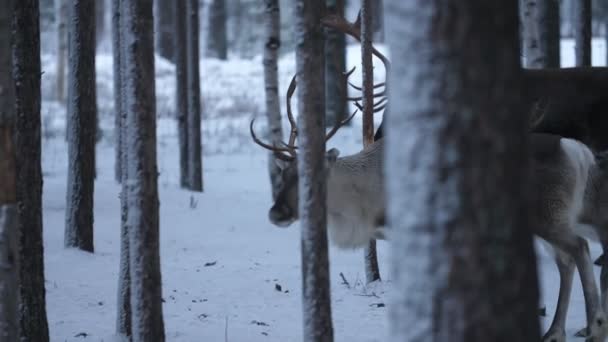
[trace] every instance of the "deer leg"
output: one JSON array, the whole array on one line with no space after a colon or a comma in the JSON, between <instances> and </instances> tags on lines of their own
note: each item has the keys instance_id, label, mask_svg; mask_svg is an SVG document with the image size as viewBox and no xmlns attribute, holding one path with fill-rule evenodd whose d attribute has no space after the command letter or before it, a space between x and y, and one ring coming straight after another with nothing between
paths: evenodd
<instances>
[{"instance_id":1,"label":"deer leg","mask_svg":"<svg viewBox=\"0 0 608 342\"><path fill-rule=\"evenodd\" d=\"M573 258L566 253L554 247L555 261L557 265L560 277L560 283L558 300L557 305L551 325L541 341L550 342L566 342L565 328L566 318L569 305L574 271L575 264Z\"/></svg>"}]
</instances>

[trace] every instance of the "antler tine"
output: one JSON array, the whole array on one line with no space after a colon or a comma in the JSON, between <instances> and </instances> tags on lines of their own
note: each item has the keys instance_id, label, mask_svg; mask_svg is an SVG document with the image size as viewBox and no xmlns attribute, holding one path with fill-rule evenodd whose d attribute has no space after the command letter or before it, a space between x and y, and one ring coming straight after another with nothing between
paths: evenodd
<instances>
[{"instance_id":1,"label":"antler tine","mask_svg":"<svg viewBox=\"0 0 608 342\"><path fill-rule=\"evenodd\" d=\"M250 123L250 133L254 142L260 146L273 152L277 158L287 161L295 160L291 150L287 148L283 148L267 144L260 140L256 135L253 128L254 124L255 118L253 118ZM290 155L286 155L285 152L290 153Z\"/></svg>"},{"instance_id":2,"label":"antler tine","mask_svg":"<svg viewBox=\"0 0 608 342\"><path fill-rule=\"evenodd\" d=\"M286 147L292 150L292 155L295 155L295 141L297 137L297 124L292 112L291 99L295 91L297 85L296 80L296 75L294 75L289 85L286 97L286 104L288 120L289 120L291 128L289 141Z\"/></svg>"},{"instance_id":3,"label":"antler tine","mask_svg":"<svg viewBox=\"0 0 608 342\"><path fill-rule=\"evenodd\" d=\"M362 91L363 90L362 87L356 85L350 82L347 83L353 88L358 91ZM372 87L375 89L383 87L386 85L386 82L382 82L377 84L376 84Z\"/></svg>"},{"instance_id":4,"label":"antler tine","mask_svg":"<svg viewBox=\"0 0 608 342\"><path fill-rule=\"evenodd\" d=\"M345 119L336 123L330 131L326 134L325 141L326 141L330 140L341 127L349 122L355 115L358 111L358 109L355 109L352 114L351 114Z\"/></svg>"}]
</instances>

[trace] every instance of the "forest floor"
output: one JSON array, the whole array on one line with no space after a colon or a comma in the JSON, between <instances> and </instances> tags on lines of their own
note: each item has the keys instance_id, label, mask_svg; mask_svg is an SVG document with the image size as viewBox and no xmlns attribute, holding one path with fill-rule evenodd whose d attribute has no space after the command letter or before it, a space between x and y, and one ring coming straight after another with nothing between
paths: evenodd
<instances>
[{"instance_id":1,"label":"forest floor","mask_svg":"<svg viewBox=\"0 0 608 342\"><path fill-rule=\"evenodd\" d=\"M169 64L157 58L158 125L157 129L161 231L161 252L165 327L168 341L190 342L205 341L301 341L301 295L299 230L297 223L286 229L274 227L267 219L267 212L271 204L265 152L250 142L247 125L253 115L261 115L263 106L261 60L220 62L203 60L201 66L204 118L203 128L205 193L195 193L178 189L177 138L170 110L173 106L173 74ZM43 57L43 114L44 236L48 319L52 341L119 341L114 337L118 280L120 219L118 194L121 188L113 181L114 153L111 108L111 56L99 55L97 64L100 122L104 135L97 147L98 172L95 187L95 254L63 249L66 192L67 148L63 136L65 108L52 100L54 69L52 54ZM336 341L384 341L387 337L387 307L393 290L387 257L388 244L382 241L377 245L383 281L365 285L362 250L346 251L331 247L330 252L333 319ZM540 306L546 305L548 315L542 320L546 328L550 322L556 303L559 276L552 260L541 247L539 257L542 298ZM343 155L357 151L361 147L360 125L356 123L339 132L329 145L340 149ZM574 285L567 332L570 337L585 324L583 296L578 279ZM284 91L293 69L293 54L281 59L281 90ZM563 65L572 65L571 42L564 42L562 50ZM349 48L349 65L355 65L358 46ZM593 56L596 65L604 55L603 44ZM592 257L599 256L599 247L592 243ZM258 120L262 132L264 120Z\"/></svg>"}]
</instances>

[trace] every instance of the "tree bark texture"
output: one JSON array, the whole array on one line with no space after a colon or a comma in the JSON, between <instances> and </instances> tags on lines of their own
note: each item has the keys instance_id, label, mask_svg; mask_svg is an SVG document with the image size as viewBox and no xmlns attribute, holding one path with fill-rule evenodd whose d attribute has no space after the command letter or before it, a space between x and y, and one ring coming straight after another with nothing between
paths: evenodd
<instances>
[{"instance_id":1,"label":"tree bark texture","mask_svg":"<svg viewBox=\"0 0 608 342\"><path fill-rule=\"evenodd\" d=\"M122 178L122 149L123 151L122 142L122 93L121 70L121 28L120 30L121 13L120 8L121 4L121 0L111 0L112 2L111 12L112 18L112 41L113 63L114 103L114 107L115 123L114 127L115 141L115 165L114 163L115 180L120 183Z\"/></svg>"},{"instance_id":2,"label":"tree bark texture","mask_svg":"<svg viewBox=\"0 0 608 342\"><path fill-rule=\"evenodd\" d=\"M124 53L123 73L125 108L127 115L126 126L128 131L125 142L128 153L127 178L125 182L127 186L129 246L132 322L132 335L135 342L146 341L163 342L165 338L162 308L162 292L159 247L159 206L157 182L158 176L156 157L156 124L153 19L153 0L123 0L123 15Z\"/></svg>"},{"instance_id":3,"label":"tree bark texture","mask_svg":"<svg viewBox=\"0 0 608 342\"><path fill-rule=\"evenodd\" d=\"M175 33L174 28L176 23L174 22L175 16L174 12L175 8L174 4L175 0L155 0L155 10L154 14L155 18L155 31L156 43L155 41L156 50L160 56L172 62L174 57L174 45L173 41Z\"/></svg>"},{"instance_id":4,"label":"tree bark texture","mask_svg":"<svg viewBox=\"0 0 608 342\"><path fill-rule=\"evenodd\" d=\"M41 91L40 33L39 24L39 0L22 0L13 2L13 79L15 83L15 100L16 130L15 141L16 161L19 252L20 331L21 339L27 341L49 341L45 294L42 229L42 183L41 160L41 117L40 113Z\"/></svg>"},{"instance_id":5,"label":"tree bark texture","mask_svg":"<svg viewBox=\"0 0 608 342\"><path fill-rule=\"evenodd\" d=\"M326 125L332 127L337 120L342 120L346 117L348 110L347 99L347 81L343 74L346 70L346 38L345 34L334 29L326 27L324 28L326 37L325 44L325 70L326 119ZM327 12L343 16L345 11L344 0L327 0Z\"/></svg>"},{"instance_id":6,"label":"tree bark texture","mask_svg":"<svg viewBox=\"0 0 608 342\"><path fill-rule=\"evenodd\" d=\"M573 14L574 27L575 45L575 60L576 66L591 66L591 46L592 32L591 30L592 26L591 7L591 0L572 0L574 13Z\"/></svg>"},{"instance_id":7,"label":"tree bark texture","mask_svg":"<svg viewBox=\"0 0 608 342\"><path fill-rule=\"evenodd\" d=\"M210 57L222 60L227 60L228 56L227 29L227 23L226 0L212 0L208 11L209 24L207 34L207 56Z\"/></svg>"},{"instance_id":8,"label":"tree bark texture","mask_svg":"<svg viewBox=\"0 0 608 342\"><path fill-rule=\"evenodd\" d=\"M176 70L176 116L178 131L179 157L180 169L180 186L183 188L188 188L189 179L188 176L188 155L188 85L187 74L188 68L187 57L188 53L187 46L187 23L186 0L175 0L175 19L174 58Z\"/></svg>"},{"instance_id":9,"label":"tree bark texture","mask_svg":"<svg viewBox=\"0 0 608 342\"><path fill-rule=\"evenodd\" d=\"M390 307L390 333L392 341L536 341L540 340L538 316L538 284L532 236L529 230L526 195L529 159L523 151L527 151L527 121L522 106L521 78L517 23L517 3L512 1L460 0L423 0L413 1L387 0L387 38L393 60L409 62L394 64L390 76L390 106L399 110L390 110L386 127L386 168L388 216L392 234L391 262L396 292Z\"/></svg>"},{"instance_id":10,"label":"tree bark texture","mask_svg":"<svg viewBox=\"0 0 608 342\"><path fill-rule=\"evenodd\" d=\"M14 200L10 203L0 203L0 309L0 340L5 341L19 341L19 316L18 267L17 216L17 209ZM15 178L11 179L3 179L2 182L9 182L15 188Z\"/></svg>"},{"instance_id":11,"label":"tree bark texture","mask_svg":"<svg viewBox=\"0 0 608 342\"><path fill-rule=\"evenodd\" d=\"M96 123L97 110L96 104L95 61L95 2L88 0L75 0L70 2L69 17L68 23L70 32L68 84L70 88L68 102L69 137L68 142L68 171L65 232L65 247L77 248L89 252L94 252L93 231L94 209L95 147Z\"/></svg>"},{"instance_id":12,"label":"tree bark texture","mask_svg":"<svg viewBox=\"0 0 608 342\"><path fill-rule=\"evenodd\" d=\"M187 10L187 44L187 77L188 87L187 91L188 97L188 117L187 121L188 125L188 185L190 190L202 192L203 188L202 161L201 120L201 103L199 59L199 4L198 0L187 0L186 6Z\"/></svg>"},{"instance_id":13,"label":"tree bark texture","mask_svg":"<svg viewBox=\"0 0 608 342\"><path fill-rule=\"evenodd\" d=\"M57 101L61 102L65 101L65 92L66 88L65 81L67 57L67 29L66 24L68 16L68 0L56 0L56 10L57 36L56 75L57 79L56 90L56 97Z\"/></svg>"},{"instance_id":14,"label":"tree bark texture","mask_svg":"<svg viewBox=\"0 0 608 342\"><path fill-rule=\"evenodd\" d=\"M303 341L333 341L333 329L331 311L328 254L326 201L327 193L325 162L325 144L324 57L323 29L319 23L325 8L325 0L297 0L295 14L296 28L296 61L297 79L299 145L298 156L299 188L299 210L301 222L302 283L303 295Z\"/></svg>"},{"instance_id":15,"label":"tree bark texture","mask_svg":"<svg viewBox=\"0 0 608 342\"><path fill-rule=\"evenodd\" d=\"M558 68L560 65L560 29L559 0L523 0L522 9L523 39L524 55L527 61L526 66L530 68Z\"/></svg>"},{"instance_id":16,"label":"tree bark texture","mask_svg":"<svg viewBox=\"0 0 608 342\"><path fill-rule=\"evenodd\" d=\"M281 110L279 93L278 70L278 54L281 43L280 36L280 7L279 0L264 0L265 12L264 18L265 34L265 39L263 59L264 72L265 94L266 113L268 132L268 138L274 145L279 146L283 138L281 119ZM272 199L276 199L277 194L280 183L281 169L278 167L274 153L270 152L268 156L268 166L272 192Z\"/></svg>"}]
</instances>

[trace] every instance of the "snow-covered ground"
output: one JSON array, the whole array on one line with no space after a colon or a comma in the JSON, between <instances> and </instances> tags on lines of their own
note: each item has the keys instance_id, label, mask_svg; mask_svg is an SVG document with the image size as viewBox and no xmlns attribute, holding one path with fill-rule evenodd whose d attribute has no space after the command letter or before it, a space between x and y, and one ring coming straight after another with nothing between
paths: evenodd
<instances>
[{"instance_id":1,"label":"snow-covered ground","mask_svg":"<svg viewBox=\"0 0 608 342\"><path fill-rule=\"evenodd\" d=\"M265 152L250 142L248 128L250 117L263 114L263 84L261 59L237 60L223 63L215 60L202 60L201 66L204 118L203 128L205 192L201 194L180 190L177 184L178 177L177 142L172 116L174 85L171 65L157 58L158 134L158 152L161 230L161 249L165 327L168 341L301 341L301 297L299 231L296 223L288 229L275 228L267 219L270 197ZM98 169L95 192L95 255L63 249L67 156L63 133L65 122L64 107L53 101L54 57L46 54L43 58L43 118L44 225L47 307L52 341L114 341L119 255L119 186L113 181L112 80L111 56L99 55L97 62L100 123L105 135L97 147ZM387 261L387 243L380 241L378 247L383 282L365 286L362 251L330 250L333 321L337 341L385 341L387 326L386 304L392 287ZM552 261L541 248L540 253L542 299L549 315L542 321L546 326L550 323L557 296L558 273ZM345 128L329 143L345 153L355 152L361 145L360 125ZM579 281L575 283L568 324L569 336L584 325L584 303ZM293 71L293 54L282 58L280 64L281 93L285 89ZM605 59L603 42L594 41L594 61L600 66ZM565 41L562 50L564 66L573 61L571 42ZM349 48L349 66L357 63L358 45ZM599 248L593 245L593 256L599 255ZM378 80L382 79L382 68L378 68ZM259 130L264 129L263 120L259 120Z\"/></svg>"}]
</instances>

